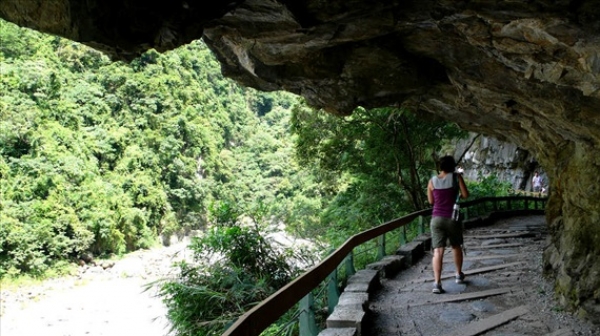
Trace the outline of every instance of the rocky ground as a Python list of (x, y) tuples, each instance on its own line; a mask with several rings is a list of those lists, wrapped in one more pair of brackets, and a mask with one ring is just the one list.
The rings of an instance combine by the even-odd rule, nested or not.
[[(432, 294), (433, 278), (430, 253), (409, 269), (401, 272), (394, 278), (382, 281), (383, 288), (376, 294), (370, 305), (372, 322), (367, 334), (384, 336), (399, 335), (464, 335), (466, 328), (487, 321), (492, 325), (498, 321), (498, 317), (510, 310), (521, 309), (524, 313), (509, 321), (498, 325), (478, 335), (510, 336), (541, 335), (565, 336), (572, 335), (600, 335), (600, 326), (595, 326), (565, 311), (553, 296), (552, 283), (542, 275), (542, 252), (547, 242), (545, 220), (541, 215), (506, 219), (484, 228), (470, 230), (464, 234), (467, 253), (462, 269), (467, 275), (465, 284), (456, 284), (454, 280), (455, 270), (450, 252), (444, 256), (443, 274), (449, 277), (442, 280), (445, 294)], [(474, 295), (504, 289), (511, 289), (502, 294), (455, 302), (440, 302), (448, 299), (452, 300), (462, 295)], [(534, 237), (507, 238), (501, 236), (525, 232), (536, 232)], [(488, 268), (502, 267), (504, 265), (511, 266), (493, 271), (483, 271)]]
[[(75, 276), (48, 280), (42, 283), (14, 289), (0, 288), (0, 336), (32, 336), (36, 335), (49, 336), (165, 336), (169, 334), (170, 326), (166, 314), (166, 308), (160, 298), (156, 297), (156, 287), (146, 290), (148, 284), (175, 274), (177, 269), (173, 267), (174, 263), (183, 259), (191, 260), (192, 254), (187, 248), (189, 237), (171, 246), (133, 252), (118, 260), (94, 260), (79, 268), (79, 274)], [(293, 239), (285, 234), (283, 226), (271, 228), (267, 236), (275, 245), (290, 247), (310, 246), (309, 242)]]
[(77, 276), (48, 280), (42, 283), (9, 290), (3, 288), (0, 295), (1, 301), (0, 336), (31, 336), (35, 335), (54, 336), (129, 336), (133, 335), (164, 336), (169, 333), (169, 324), (166, 316), (166, 309), (160, 298), (156, 297), (156, 289), (145, 290), (147, 284), (170, 275), (176, 270), (172, 266), (173, 262), (191, 257), (184, 241), (168, 247), (164, 247), (134, 252), (120, 260), (112, 261), (96, 261), (81, 267)]

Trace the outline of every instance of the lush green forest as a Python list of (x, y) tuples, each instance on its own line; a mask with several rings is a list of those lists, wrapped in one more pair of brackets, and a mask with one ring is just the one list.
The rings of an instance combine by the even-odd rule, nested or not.
[(0, 61), (2, 74), (0, 84), (0, 161), (1, 187), (0, 276), (43, 272), (56, 261), (74, 259), (87, 250), (97, 255), (126, 252), (154, 244), (158, 235), (204, 227), (225, 208), (234, 207), (237, 212), (257, 211), (266, 204), (278, 204), (280, 208), (269, 211), (282, 213), (285, 203), (273, 201), (291, 195), (301, 186), (297, 166), (290, 160), (292, 145), (287, 135), (286, 123), (294, 96), (282, 93), (261, 93), (241, 87), (222, 77), (218, 64), (204, 45), (196, 42), (163, 55), (150, 51), (130, 64), (114, 63), (97, 51), (67, 40), (19, 28), (9, 23), (0, 22)]
[(425, 185), (435, 169), (436, 154), (448, 140), (465, 135), (454, 125), (438, 120), (418, 120), (410, 111), (390, 108), (367, 110), (358, 108), (353, 115), (342, 119), (308, 107), (300, 98), (285, 92), (266, 93), (244, 88), (221, 76), (219, 64), (200, 40), (163, 54), (151, 50), (130, 63), (114, 62), (91, 48), (54, 36), (44, 35), (0, 20), (0, 278), (24, 275), (47, 276), (78, 260), (84, 252), (100, 256), (117, 255), (158, 244), (161, 237), (200, 229), (206, 233), (192, 244), (198, 261), (212, 253), (226, 256), (215, 265), (182, 264), (179, 280), (162, 285), (162, 294), (168, 306), (169, 315), (180, 335), (202, 335), (221, 329), (248, 308), (291, 280), (300, 270), (288, 260), (310, 257), (301, 253), (275, 249), (262, 237), (265, 225), (284, 223), (290, 234), (311, 239), (326, 251), (359, 231), (425, 207)]

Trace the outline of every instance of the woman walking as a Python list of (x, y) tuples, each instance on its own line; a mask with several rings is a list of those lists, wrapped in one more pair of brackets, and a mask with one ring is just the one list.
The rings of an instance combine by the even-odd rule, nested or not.
[(456, 164), (453, 156), (445, 156), (440, 159), (440, 165), (441, 173), (431, 179), (428, 184), (427, 193), (429, 203), (433, 206), (432, 218), (430, 223), (432, 239), (432, 246), (434, 250), (432, 264), (435, 282), (434, 281), (433, 293), (440, 294), (444, 292), (441, 283), (441, 276), (444, 252), (448, 240), (453, 250), (454, 261), (456, 266), (456, 272), (455, 279), (456, 283), (464, 283), (464, 273), (462, 273), (462, 265), (463, 261), (462, 250), (463, 238), (462, 227), (458, 221), (453, 218), (453, 210), (454, 206), (460, 197), (467, 198), (469, 194), (462, 175), (455, 173)]

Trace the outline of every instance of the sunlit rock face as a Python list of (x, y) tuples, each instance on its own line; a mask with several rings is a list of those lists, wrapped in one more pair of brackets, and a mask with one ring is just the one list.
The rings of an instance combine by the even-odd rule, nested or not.
[(600, 7), (596, 1), (538, 0), (491, 1), (365, 0), (250, 0), (206, 7), (200, 1), (141, 1), (1, 0), (0, 15), (13, 22), (80, 41), (110, 53), (115, 58), (128, 59), (151, 47), (165, 50), (202, 36), (222, 64), (223, 73), (245, 85), (264, 90), (285, 89), (302, 95), (314, 106), (338, 114), (349, 114), (357, 106), (407, 106), (420, 113), (432, 113), (456, 122), (466, 129), (494, 136), (526, 149), (539, 159), (550, 179), (551, 200), (546, 210), (553, 238), (544, 255), (546, 270), (556, 278), (558, 295), (568, 307), (600, 324), (600, 90)]
[(464, 169), (463, 175), (465, 179), (472, 181), (481, 181), (492, 176), (496, 178), (501, 182), (508, 183), (513, 190), (517, 193), (521, 191), (533, 191), (532, 180), (534, 172), (538, 172), (542, 180), (543, 186), (547, 187), (550, 181), (544, 170), (533, 156), (526, 150), (518, 147), (511, 143), (500, 141), (492, 137), (482, 136), (479, 134), (471, 133), (468, 138), (458, 140), (442, 149), (441, 155), (450, 154), (461, 161), (457, 163)]

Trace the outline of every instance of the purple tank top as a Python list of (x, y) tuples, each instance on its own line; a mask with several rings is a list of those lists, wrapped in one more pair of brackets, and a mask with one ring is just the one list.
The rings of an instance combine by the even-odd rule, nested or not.
[(434, 203), (432, 215), (442, 217), (448, 218), (452, 218), (453, 206), (455, 202), (457, 194), (453, 187), (453, 173), (449, 173), (443, 178), (439, 178), (436, 176), (432, 177)]

